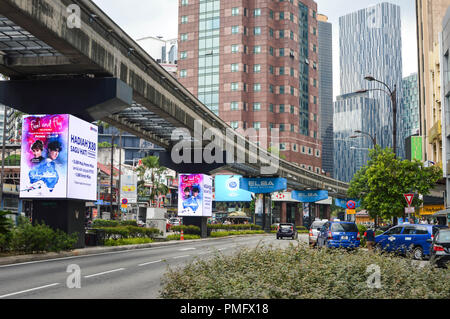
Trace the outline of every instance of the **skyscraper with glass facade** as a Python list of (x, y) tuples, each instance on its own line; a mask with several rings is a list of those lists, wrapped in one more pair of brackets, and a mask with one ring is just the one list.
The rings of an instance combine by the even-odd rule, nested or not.
[[(348, 146), (353, 139), (348, 138), (357, 130), (368, 133), (372, 132), (372, 136), (376, 137), (377, 143), (383, 148), (393, 146), (393, 110), (390, 96), (386, 87), (375, 81), (370, 82), (364, 79), (369, 75), (382, 82), (386, 83), (391, 90), (397, 89), (397, 155), (404, 158), (404, 146), (401, 135), (401, 124), (402, 68), (401, 24), (400, 7), (389, 3), (381, 3), (344, 16), (339, 18), (340, 30), (340, 74), (341, 96), (335, 104), (335, 114), (334, 121), (335, 139), (343, 138), (349, 141)], [(361, 122), (363, 126), (359, 129), (355, 128), (350, 136), (344, 137), (338, 133), (347, 130), (346, 124), (336, 120), (340, 116), (347, 118), (351, 121), (355, 109), (369, 110), (373, 102), (376, 107), (376, 112), (368, 120)], [(335, 166), (339, 169), (346, 165), (349, 172), (354, 172), (358, 162), (345, 163), (342, 155), (336, 154), (335, 159)], [(354, 98), (353, 93), (363, 89), (370, 90), (364, 95), (367, 99), (359, 100)], [(348, 112), (347, 117), (342, 114), (338, 115), (340, 103), (346, 105), (341, 112)], [(361, 137), (362, 143), (372, 143), (370, 138)], [(335, 140), (335, 152), (343, 152), (343, 148), (338, 148)], [(352, 105), (356, 103), (370, 103), (370, 105)], [(363, 153), (368, 150), (358, 150)], [(348, 178), (351, 174), (344, 174)], [(356, 117), (354, 121), (359, 121)]]
[(319, 69), (319, 89), (320, 111), (320, 131), (321, 139), (323, 144), (322, 149), (322, 169), (333, 177), (334, 164), (333, 152), (333, 59), (332, 54), (333, 50), (332, 39), (332, 24), (328, 22), (328, 18), (326, 16), (318, 14), (318, 29)]
[(409, 76), (404, 78), (402, 82), (401, 115), (401, 119), (403, 142), (404, 144), (404, 139), (410, 136), (415, 135), (420, 133), (420, 126), (419, 103), (419, 99), (418, 74), (414, 73)]
[(319, 77), (317, 4), (311, 0), (263, 1), (234, 0), (180, 0), (179, 9), (179, 44), (178, 77), (179, 81), (234, 129), (255, 129), (258, 135), (262, 129), (279, 129), (279, 145), (271, 145), (279, 149), (282, 155), (288, 160), (314, 172), (321, 173), (322, 161), (322, 146), (319, 129)]

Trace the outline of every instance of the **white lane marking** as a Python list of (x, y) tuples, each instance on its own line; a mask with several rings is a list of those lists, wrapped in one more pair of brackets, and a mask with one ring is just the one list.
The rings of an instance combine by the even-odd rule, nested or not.
[(173, 259), (178, 259), (188, 257), (191, 255), (185, 255), (181, 256), (173, 257)]
[(111, 273), (121, 271), (126, 269), (124, 268), (120, 268), (118, 269), (107, 271), (100, 273), (90, 275), (86, 276), (83, 277), (88, 278), (89, 278), (102, 275)]
[(141, 264), (138, 265), (139, 267), (151, 264), (162, 262), (162, 260), (156, 260), (158, 261), (154, 261)]
[(183, 251), (196, 250), (196, 248), (190, 247), (192, 248), (188, 248), (178, 249), (179, 251)]
[(5, 295), (0, 296), (0, 298), (4, 298), (16, 295), (33, 291), (41, 289), (43, 289), (51, 287), (58, 285), (59, 285), (59, 283), (55, 283), (53, 284), (47, 285), (30, 289), (13, 293), (12, 293)]

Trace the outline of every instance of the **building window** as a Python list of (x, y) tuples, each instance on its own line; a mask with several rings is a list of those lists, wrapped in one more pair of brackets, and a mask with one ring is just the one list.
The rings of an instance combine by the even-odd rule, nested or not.
[(261, 27), (255, 27), (254, 30), (254, 35), (261, 35)]
[(271, 104), (269, 106), (269, 111), (273, 113), (274, 111), (274, 106), (275, 105)]
[(238, 34), (239, 32), (239, 26), (232, 26), (232, 31), (231, 29), (232, 33), (233, 34)]
[(181, 5), (183, 6), (187, 6), (188, 4), (188, 0), (181, 0)]
[(271, 10), (269, 12), (269, 16), (272, 20), (274, 17), (274, 12), (275, 11)]
[(294, 14), (292, 13), (290, 13), (290, 21), (293, 22), (294, 22)]
[(255, 46), (254, 49), (254, 53), (257, 54), (261, 53), (261, 46), (257, 45), (259, 46)]
[(279, 113), (284, 113), (285, 111), (285, 105), (284, 104), (280, 104), (279, 107)]
[(239, 9), (238, 7), (234, 7), (233, 9), (232, 7), (232, 16), (238, 16), (239, 14)]
[(290, 107), (290, 113), (293, 114), (295, 113), (295, 108), (292, 104)]
[(295, 128), (294, 124), (291, 124), (291, 128), (290, 131), (293, 132), (294, 132)]
[(188, 55), (187, 56), (187, 51), (184, 51), (180, 53), (180, 59), (182, 59), (182, 60), (186, 59)]
[(295, 73), (293, 72), (295, 72), (294, 69), (295, 68), (290, 68), (290, 76), (294, 77), (295, 75)]
[(284, 20), (284, 12), (279, 12), (279, 20)]
[(182, 16), (181, 19), (181, 23), (184, 24), (188, 23), (188, 16)]
[(253, 103), (253, 111), (260, 111), (261, 109), (261, 103), (257, 102), (255, 103)]
[(259, 64), (255, 64), (254, 67), (254, 73), (260, 73), (261, 71), (261, 65)]
[(187, 76), (187, 70), (180, 70), (180, 78), (186, 78)]
[(237, 91), (239, 88), (239, 84), (237, 82), (233, 82), (232, 84), (231, 82), (231, 91)]
[(280, 86), (279, 88), (279, 92), (280, 96), (281, 94), (285, 94), (285, 87), (284, 86)]
[(316, 150), (316, 157), (320, 158), (320, 150)]
[(294, 32), (292, 31), (290, 31), (290, 39), (293, 40), (294, 40)]
[(272, 93), (273, 95), (274, 91), (274, 87), (271, 83), (269, 86), (269, 90), (271, 94)]
[(261, 16), (261, 9), (259, 8), (255, 9), (254, 10), (254, 16), (257, 17), (257, 16)]
[(293, 148), (294, 152), (297, 152), (297, 144), (293, 144)]
[(255, 83), (253, 87), (253, 91), (256, 92), (260, 92), (261, 90), (261, 84), (257, 83)]
[(274, 35), (274, 32), (272, 28), (269, 28), (269, 34), (272, 39)]
[(280, 67), (279, 70), (279, 75), (284, 75), (284, 72), (285, 68), (284, 67)]
[(180, 37), (181, 41), (187, 41), (188, 39), (188, 34), (186, 33), (183, 34), (182, 33)]
[(279, 56), (282, 57), (284, 56), (284, 48), (280, 48), (279, 51)]
[(271, 56), (274, 56), (274, 48), (272, 47), (270, 47), (269, 50)]
[(235, 101), (233, 102), (231, 102), (231, 110), (234, 111), (239, 110), (239, 103)]
[(231, 128), (236, 129), (240, 128), (239, 127), (239, 125), (238, 121), (234, 121), (230, 122), (230, 124)]
[(280, 147), (279, 145), (280, 151), (285, 151), (286, 149), (286, 143), (280, 143)]
[(231, 64), (231, 72), (238, 72), (239, 70), (239, 64)]
[(271, 75), (272, 74), (273, 76), (274, 72), (274, 68), (271, 64), (269, 67), (269, 71)]
[(279, 30), (279, 38), (282, 39), (284, 38), (284, 30)]
[(285, 130), (285, 124), (280, 124), (279, 130), (281, 131), (279, 132), (284, 132)]
[(235, 44), (231, 46), (231, 52), (234, 53), (238, 53), (239, 51), (239, 45), (237, 44)]
[(259, 122), (253, 122), (253, 127), (255, 130), (259, 130), (261, 127), (261, 123)]

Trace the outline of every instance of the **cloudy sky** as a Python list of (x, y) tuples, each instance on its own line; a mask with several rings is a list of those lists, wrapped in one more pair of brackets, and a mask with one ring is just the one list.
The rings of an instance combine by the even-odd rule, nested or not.
[[(133, 38), (137, 39), (148, 36), (161, 36), (167, 39), (177, 38), (178, 22), (178, 0), (94, 0), (95, 3), (104, 11), (126, 32)], [(374, 0), (315, 0), (318, 4), (318, 12), (328, 16), (329, 22), (333, 24), (333, 42), (334, 88), (334, 95), (339, 95), (339, 24), (339, 17), (381, 2)], [(415, 0), (389, 0), (388, 2), (401, 6), (402, 24), (403, 76), (406, 76), (417, 71), (417, 51), (415, 5)]]

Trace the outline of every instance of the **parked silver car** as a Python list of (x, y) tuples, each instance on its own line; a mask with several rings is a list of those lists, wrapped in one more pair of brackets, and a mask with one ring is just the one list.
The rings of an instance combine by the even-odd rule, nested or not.
[(316, 245), (318, 236), (322, 227), (328, 220), (324, 220), (315, 220), (312, 224), (310, 228), (309, 235), (309, 245), (313, 247)]

